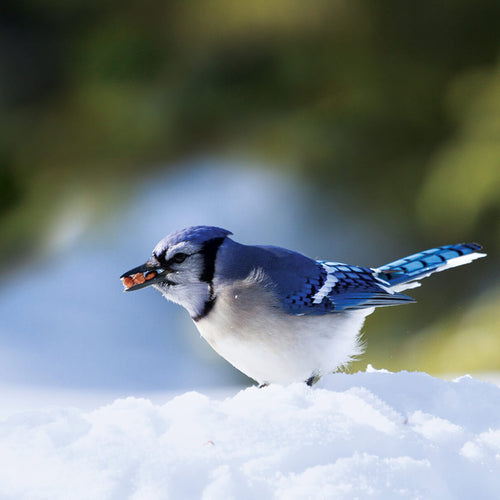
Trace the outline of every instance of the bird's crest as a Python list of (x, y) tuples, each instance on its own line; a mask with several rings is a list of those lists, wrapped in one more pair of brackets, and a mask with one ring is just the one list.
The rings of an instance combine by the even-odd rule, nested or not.
[(158, 243), (154, 250), (154, 254), (161, 254), (162, 251), (181, 242), (189, 242), (200, 245), (215, 238), (223, 238), (234, 233), (222, 228), (213, 226), (203, 226), (194, 226), (179, 230), (171, 233)]

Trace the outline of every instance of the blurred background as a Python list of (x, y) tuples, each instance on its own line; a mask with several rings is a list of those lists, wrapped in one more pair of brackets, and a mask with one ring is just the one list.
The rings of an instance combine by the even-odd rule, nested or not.
[(410, 291), (419, 304), (378, 310), (364, 325), (367, 353), (350, 370), (364, 369), (367, 363), (393, 370), (425, 370), (434, 374), (500, 371), (500, 3), (496, 0), (433, 2), (349, 0), (161, 1), (72, 0), (67, 2), (6, 0), (0, 21), (0, 384), (83, 389), (119, 389), (125, 391), (198, 388), (251, 383), (215, 354), (199, 336), (187, 313), (151, 290), (123, 295), (119, 274), (145, 261), (157, 241), (173, 230), (192, 224), (219, 225), (233, 231), (237, 242), (289, 246), (310, 256), (375, 267), (423, 249), (454, 242), (475, 241), (484, 245), (488, 258), (430, 278), (422, 288)]

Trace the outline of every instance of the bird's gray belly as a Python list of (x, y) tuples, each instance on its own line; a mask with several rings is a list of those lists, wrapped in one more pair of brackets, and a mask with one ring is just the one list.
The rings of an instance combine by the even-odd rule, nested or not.
[(199, 332), (217, 352), (239, 370), (260, 383), (286, 383), (304, 381), (313, 375), (320, 375), (337, 370), (363, 351), (357, 337), (365, 317), (370, 313), (370, 309), (333, 314), (293, 316), (282, 311), (271, 301), (260, 301), (245, 300), (245, 307), (235, 307), (234, 301), (243, 300), (242, 294), (233, 293), (219, 296), (211, 314), (196, 323)]

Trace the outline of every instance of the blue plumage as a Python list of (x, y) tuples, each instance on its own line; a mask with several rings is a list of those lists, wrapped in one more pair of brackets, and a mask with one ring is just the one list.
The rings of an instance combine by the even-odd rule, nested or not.
[[(339, 263), (334, 263), (326, 261), (317, 261), (317, 278), (307, 278), (302, 289), (291, 293), (282, 300), (285, 308), (290, 314), (316, 314), (335, 313), (350, 309), (357, 309), (381, 306), (395, 305), (415, 301), (411, 297), (398, 293), (392, 293), (388, 292), (387, 286), (377, 278), (376, 273), (373, 269)], [(324, 286), (329, 275), (331, 279), (331, 286)], [(319, 293), (324, 288), (324, 294)]]
[(459, 244), (447, 245), (423, 251), (385, 265), (378, 269), (378, 276), (386, 281), (392, 286), (414, 280), (427, 275), (438, 270), (440, 267), (444, 267), (451, 260), (464, 256), (470, 255), (480, 251), (482, 247), (475, 243), (461, 243)]

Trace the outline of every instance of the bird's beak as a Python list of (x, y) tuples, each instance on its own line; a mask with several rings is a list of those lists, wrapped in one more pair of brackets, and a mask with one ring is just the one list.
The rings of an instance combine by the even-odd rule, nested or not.
[(159, 268), (149, 261), (144, 264), (136, 267), (124, 273), (120, 277), (124, 286), (124, 291), (134, 291), (154, 284), (166, 280), (165, 276), (168, 271), (161, 268)]

